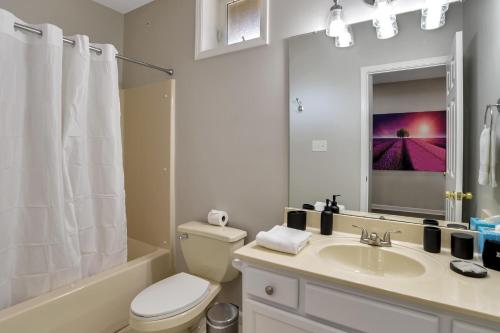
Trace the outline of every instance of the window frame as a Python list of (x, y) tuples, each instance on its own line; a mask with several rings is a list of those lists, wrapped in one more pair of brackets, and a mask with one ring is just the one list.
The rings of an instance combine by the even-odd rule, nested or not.
[[(230, 0), (221, 1), (225, 4), (224, 9), (224, 15), (221, 15), (220, 20), (218, 23), (218, 28), (223, 30), (223, 37), (218, 46), (212, 49), (206, 50), (202, 50), (203, 36), (205, 32), (202, 27), (204, 26), (203, 21), (204, 15), (203, 10), (204, 6), (204, 2), (209, 0), (196, 0), (196, 27), (195, 50), (195, 60), (199, 60), (239, 51), (255, 47), (263, 46), (269, 44), (269, 0), (261, 0), (260, 7), (260, 37), (246, 41), (229, 45), (228, 44), (228, 31), (227, 24), (228, 20), (226, 8), (228, 3), (233, 2)], [(220, 26), (222, 19), (224, 26), (220, 28)], [(218, 7), (221, 2), (217, 1)]]

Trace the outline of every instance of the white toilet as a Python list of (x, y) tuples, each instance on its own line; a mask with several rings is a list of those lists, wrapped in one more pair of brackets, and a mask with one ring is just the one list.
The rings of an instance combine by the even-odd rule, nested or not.
[(233, 228), (213, 226), (206, 223), (196, 222), (189, 222), (178, 227), (178, 231), (181, 235), (181, 249), (190, 274), (182, 273), (167, 278), (147, 288), (137, 295), (131, 304), (130, 315), (130, 327), (136, 332), (176, 333), (185, 332), (190, 332), (192, 327), (195, 327), (204, 314), (206, 309), (212, 302), (221, 289), (220, 283), (232, 281), (237, 277), (239, 272), (232, 267), (233, 253), (243, 245), (247, 232)]

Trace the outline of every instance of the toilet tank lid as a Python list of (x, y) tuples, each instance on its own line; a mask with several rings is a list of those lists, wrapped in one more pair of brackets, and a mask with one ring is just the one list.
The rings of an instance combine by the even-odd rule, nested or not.
[(178, 232), (183, 233), (194, 235), (203, 236), (209, 238), (214, 239), (225, 242), (231, 243), (236, 242), (243, 239), (247, 236), (247, 232), (239, 229), (228, 227), (224, 227), (211, 225), (205, 222), (199, 222), (193, 221), (178, 226)]

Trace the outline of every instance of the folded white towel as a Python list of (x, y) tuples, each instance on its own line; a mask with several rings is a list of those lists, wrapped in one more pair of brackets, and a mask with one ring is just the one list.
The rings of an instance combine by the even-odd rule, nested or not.
[(490, 126), (485, 125), (480, 137), (480, 164), (478, 181), (480, 185), (487, 186), (494, 188), (498, 187), (497, 186), (496, 175), (496, 166), (497, 162), (496, 155), (496, 150), (497, 136), (495, 128), (496, 128), (496, 118), (492, 118)]
[(486, 186), (489, 184), (490, 176), (490, 154), (491, 146), (490, 148), (491, 142), (491, 131), (489, 127), (485, 126), (481, 134), (480, 139), (480, 161), (479, 176), (478, 181), (480, 185)]
[(270, 231), (264, 232), (259, 232), (256, 238), (257, 244), (272, 250), (293, 254), (298, 254), (308, 243), (312, 235), (310, 232), (303, 231), (286, 227), (287, 226), (275, 226)]
[(497, 188), (496, 173), (496, 169), (497, 161), (496, 156), (497, 134), (495, 129), (496, 127), (496, 119), (494, 119), (494, 124), (492, 128), (490, 130), (491, 134), (490, 141), (491, 139), (490, 146), (490, 165), (489, 182), (489, 186), (493, 188)]

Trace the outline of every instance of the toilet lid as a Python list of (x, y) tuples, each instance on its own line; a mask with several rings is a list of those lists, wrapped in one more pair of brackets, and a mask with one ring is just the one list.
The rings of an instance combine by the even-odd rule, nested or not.
[(205, 280), (189, 274), (183, 273), (179, 273), (150, 286), (137, 295), (131, 304), (131, 310), (133, 314), (140, 317), (149, 318), (159, 317), (168, 318), (186, 311), (192, 308), (203, 301), (207, 296), (209, 292), (209, 282)]

